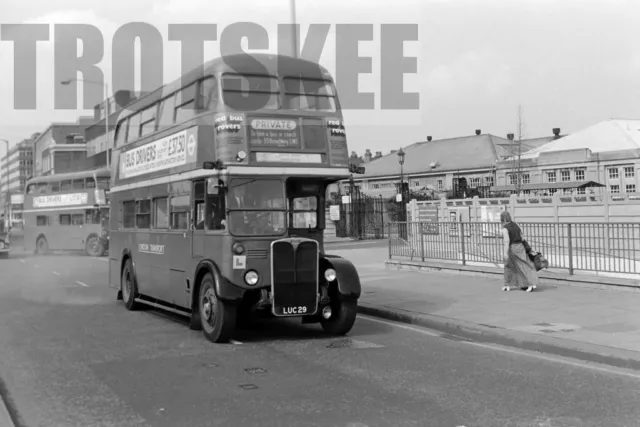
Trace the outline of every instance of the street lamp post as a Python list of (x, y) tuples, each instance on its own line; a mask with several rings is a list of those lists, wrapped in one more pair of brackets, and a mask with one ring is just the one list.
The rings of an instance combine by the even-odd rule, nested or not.
[[(401, 147), (397, 153), (400, 166), (400, 185), (401, 207), (401, 219), (400, 217), (401, 222), (405, 222), (407, 218), (406, 217), (406, 204), (404, 186), (403, 166), (405, 159), (405, 153)], [(401, 238), (406, 239), (406, 236), (404, 224), (401, 224)]]
[[(5, 155), (6, 171), (7, 176), (6, 181), (5, 198), (4, 207), (3, 211), (5, 215), (5, 222), (10, 221), (9, 215), (7, 207), (10, 203), (9, 184), (9, 141), (5, 139), (0, 139), (0, 141), (5, 142), (6, 151)], [(5, 227), (5, 229), (7, 228), (9, 227)]]
[(74, 78), (66, 80), (59, 82), (64, 85), (68, 85), (73, 82), (84, 82), (103, 86), (104, 93), (104, 97), (103, 104), (104, 102), (105, 120), (105, 135), (107, 148), (106, 149), (106, 167), (110, 169), (110, 159), (109, 152), (111, 148), (110, 138), (109, 133), (109, 95), (109, 91), (108, 84), (100, 82), (89, 80)]

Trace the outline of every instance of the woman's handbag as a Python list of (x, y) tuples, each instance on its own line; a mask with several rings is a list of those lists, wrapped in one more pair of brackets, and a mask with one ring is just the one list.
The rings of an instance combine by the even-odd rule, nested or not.
[(536, 271), (539, 271), (545, 268), (548, 268), (549, 264), (547, 259), (545, 258), (543, 254), (539, 253), (537, 253), (533, 258), (533, 263), (536, 269)]

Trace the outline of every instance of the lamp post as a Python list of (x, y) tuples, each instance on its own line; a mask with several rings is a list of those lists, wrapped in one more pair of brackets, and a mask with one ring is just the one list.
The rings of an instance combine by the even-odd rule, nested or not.
[(64, 80), (60, 82), (63, 85), (68, 85), (73, 82), (84, 82), (97, 85), (103, 86), (104, 93), (104, 97), (103, 104), (104, 102), (105, 120), (105, 135), (107, 148), (106, 153), (106, 167), (110, 169), (110, 155), (109, 155), (111, 147), (109, 132), (109, 107), (108, 103), (109, 99), (108, 93), (109, 94), (108, 84), (101, 82), (75, 78), (71, 78), (73, 79)]
[[(401, 214), (400, 221), (405, 223), (406, 219), (406, 204), (404, 186), (403, 166), (405, 158), (405, 153), (401, 147), (397, 153), (398, 157), (398, 161), (400, 165), (400, 186), (401, 206)], [(405, 227), (401, 224), (401, 238), (406, 239)]]

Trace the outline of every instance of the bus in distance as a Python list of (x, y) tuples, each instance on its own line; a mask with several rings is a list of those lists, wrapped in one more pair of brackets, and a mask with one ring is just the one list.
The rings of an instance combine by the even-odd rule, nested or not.
[(146, 304), (191, 317), (190, 328), (202, 331), (211, 342), (225, 342), (232, 338), (236, 325), (251, 316), (299, 317), (303, 323), (319, 323), (329, 334), (347, 334), (355, 322), (361, 287), (357, 271), (349, 260), (325, 253), (323, 239), (326, 186), (365, 169), (350, 167), (344, 124), (333, 79), (327, 69), (306, 60), (278, 55), (228, 55), (211, 61), (126, 106), (117, 121), (112, 171), (109, 270), (109, 282), (129, 311)]
[(24, 223), (24, 248), (37, 254), (45, 254), (51, 251), (82, 251), (91, 256), (98, 257), (103, 256), (108, 249), (108, 220), (109, 216), (108, 193), (110, 182), (110, 169), (103, 169), (35, 177), (26, 182), (23, 213)]

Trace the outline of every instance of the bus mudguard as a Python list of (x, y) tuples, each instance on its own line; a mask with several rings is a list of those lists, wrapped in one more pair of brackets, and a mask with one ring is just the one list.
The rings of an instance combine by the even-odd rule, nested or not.
[[(208, 272), (212, 274), (215, 282), (215, 288), (216, 294), (221, 300), (229, 302), (238, 302), (242, 300), (246, 290), (237, 286), (227, 280), (220, 272), (216, 265), (211, 260), (205, 260), (200, 263), (196, 269), (196, 273), (194, 282), (194, 289), (203, 275)], [(192, 297), (194, 302), (196, 297), (196, 293), (194, 292)]]
[[(334, 255), (327, 255), (323, 255), (324, 261), (321, 265), (327, 268), (333, 268), (336, 273), (336, 279), (338, 286), (338, 291), (343, 297), (357, 299), (361, 296), (361, 285), (358, 273), (354, 265), (349, 261), (341, 257)], [(324, 275), (324, 270), (320, 273)]]

